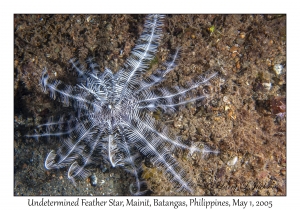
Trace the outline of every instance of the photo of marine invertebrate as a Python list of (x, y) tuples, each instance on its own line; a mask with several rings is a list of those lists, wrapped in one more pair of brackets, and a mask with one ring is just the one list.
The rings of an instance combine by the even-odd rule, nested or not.
[[(285, 98), (285, 15), (277, 15), (103, 15), (20, 15), (15, 16), (15, 152), (15, 195), (285, 195), (285, 115), (275, 111), (274, 96)], [(255, 23), (264, 21), (264, 27), (257, 27)], [(281, 103), (277, 109), (284, 110)]]

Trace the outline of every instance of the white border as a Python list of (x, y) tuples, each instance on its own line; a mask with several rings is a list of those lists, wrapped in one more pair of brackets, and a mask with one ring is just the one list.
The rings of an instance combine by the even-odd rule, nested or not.
[[(114, 13), (181, 13), (238, 13), (242, 14), (247, 13), (287, 13), (287, 19), (287, 107), (287, 148), (288, 152), (287, 157), (287, 196), (281, 197), (236, 197), (243, 200), (273, 200), (273, 205), (272, 209), (282, 209), (286, 207), (294, 207), (299, 206), (299, 182), (296, 176), (300, 173), (298, 164), (299, 144), (299, 140), (297, 130), (299, 130), (299, 113), (300, 109), (299, 98), (299, 87), (297, 87), (300, 77), (299, 61), (299, 13), (295, 1), (256, 0), (246, 1), (236, 0), (232, 1), (218, 0), (207, 1), (199, 0), (164, 1), (160, 0), (143, 1), (139, 0), (132, 1), (124, 0), (102, 1), (104, 0), (75, 1), (53, 0), (49, 1), (33, 0), (29, 1), (23, 0), (13, 0), (11, 1), (1, 1), (0, 10), (0, 23), (1, 21), (0, 38), (1, 45), (0, 56), (1, 62), (0, 69), (1, 119), (0, 129), (1, 133), (1, 144), (0, 148), (1, 172), (0, 205), (4, 209), (11, 209), (16, 207), (27, 208), (27, 200), (33, 197), (28, 197), (22, 198), (13, 196), (13, 112), (13, 40), (14, 36), (13, 25), (13, 14), (18, 13), (50, 13), (54, 14), (59, 13)], [(233, 200), (235, 197), (204, 197), (208, 200)], [(165, 197), (177, 200), (187, 200), (190, 198), (180, 197)], [(74, 207), (56, 207), (56, 209), (70, 209)], [(34, 197), (39, 201), (42, 197)], [(120, 199), (126, 199), (126, 197), (120, 197)], [(71, 200), (73, 197), (66, 197)], [(94, 207), (99, 209), (104, 207)]]

